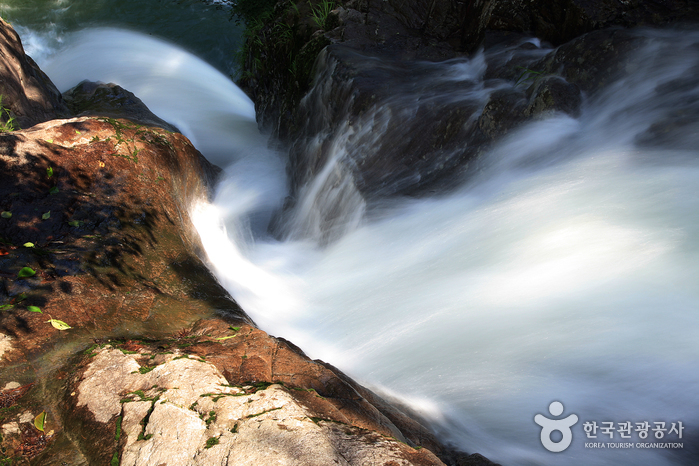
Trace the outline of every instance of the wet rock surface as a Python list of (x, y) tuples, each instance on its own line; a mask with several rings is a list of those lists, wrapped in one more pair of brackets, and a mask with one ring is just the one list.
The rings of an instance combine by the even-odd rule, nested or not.
[[(291, 208), (309, 181), (344, 147), (340, 138), (359, 139), (367, 150), (342, 155), (339, 164), (356, 190), (372, 196), (418, 195), (451, 188), (457, 180), (479, 169), (478, 157), (494, 143), (522, 124), (558, 113), (578, 116), (584, 98), (590, 98), (624, 72), (632, 72), (627, 60), (645, 41), (629, 27), (679, 25), (699, 21), (699, 10), (694, 2), (679, 0), (669, 2), (551, 1), (487, 0), (460, 3), (449, 0), (393, 2), (351, 0), (337, 5), (323, 25), (312, 23), (307, 6), (278, 3), (266, 25), (249, 41), (247, 69), (241, 83), (255, 101), (259, 125), (290, 148), (288, 170), (292, 180)], [(450, 77), (450, 63), (466, 59), (485, 47), (488, 67), (482, 76), (483, 92), (478, 98), (453, 98), (479, 90), (472, 83)], [(673, 132), (668, 125), (658, 124), (655, 133)], [(407, 94), (414, 100), (398, 102), (395, 96)], [(687, 116), (671, 117), (681, 127)], [(371, 126), (371, 133), (357, 133), (356, 129)], [(420, 82), (431, 82), (431, 88), (419, 89)], [(317, 55), (314, 67), (308, 66)], [(372, 140), (381, 133), (381, 141)]]
[(393, 60), (438, 62), (461, 56), (471, 55), (488, 44), (493, 34), (516, 34), (537, 37), (557, 47), (590, 32), (615, 27), (624, 28), (689, 24), (699, 22), (699, 5), (689, 0), (671, 0), (666, 2), (591, 0), (569, 0), (562, 2), (546, 0), (525, 1), (519, 0), (477, 0), (466, 2), (451, 0), (434, 0), (430, 2), (349, 0), (337, 3), (323, 24), (317, 24), (312, 18), (312, 10), (317, 7), (316, 2), (279, 2), (263, 27), (254, 29), (248, 42), (245, 72), (239, 83), (255, 100), (260, 127), (287, 142), (294, 139), (300, 126), (292, 120), (298, 104), (311, 87), (315, 74), (313, 64), (320, 51), (329, 44), (342, 44), (360, 53)]

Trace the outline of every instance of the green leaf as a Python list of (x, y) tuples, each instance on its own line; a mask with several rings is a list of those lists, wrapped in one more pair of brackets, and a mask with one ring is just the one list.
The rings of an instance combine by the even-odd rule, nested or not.
[(238, 335), (231, 335), (229, 336), (221, 337), (217, 337), (216, 340), (225, 340), (236, 337)]
[(0, 305), (0, 311), (3, 311), (12, 309), (15, 306), (11, 304), (6, 304), (4, 305)]
[(50, 188), (49, 193), (51, 194), (55, 194), (59, 192), (59, 188), (57, 186), (53, 186), (55, 187)]
[(12, 217), (12, 213), (8, 211), (3, 211), (0, 215), (3, 218), (8, 219)]
[(27, 306), (27, 310), (31, 312), (38, 313), (43, 313), (39, 307), (35, 306)]
[(76, 134), (82, 134), (79, 130), (75, 130)]
[(69, 325), (62, 321), (55, 319), (51, 319), (46, 322), (50, 323), (55, 328), (59, 330), (66, 330), (72, 328)]
[(46, 417), (46, 412), (42, 410), (42, 413), (35, 417), (34, 421), (34, 425), (39, 431), (44, 432), (44, 429)]
[(53, 139), (46, 139), (45, 141), (52, 144), (53, 143)]
[(49, 166), (46, 170), (47, 174), (47, 177), (50, 178), (52, 177), (54, 172), (53, 171), (52, 167)]
[(81, 226), (82, 221), (77, 221), (76, 220), (68, 222), (69, 226), (76, 227), (77, 227)]
[(25, 293), (21, 293), (15, 298), (15, 302), (18, 303), (26, 299), (29, 296)]
[(34, 243), (28, 242), (26, 243), (24, 243), (23, 246), (27, 248), (33, 248), (35, 247)]
[(26, 278), (34, 276), (36, 273), (34, 270), (29, 267), (23, 267), (18, 273), (18, 278)]
[(42, 214), (41, 218), (43, 219), (41, 220), (46, 220), (50, 218), (50, 211), (47, 212)]

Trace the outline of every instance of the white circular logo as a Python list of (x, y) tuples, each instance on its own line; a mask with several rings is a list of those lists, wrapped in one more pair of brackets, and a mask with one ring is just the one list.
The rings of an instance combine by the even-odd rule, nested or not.
[[(550, 419), (538, 413), (534, 419), (536, 423), (542, 427), (540, 438), (542, 445), (548, 450), (552, 452), (561, 452), (568, 448), (572, 441), (572, 434), (571, 427), (578, 422), (578, 416), (573, 414), (561, 419)], [(555, 401), (549, 405), (549, 413), (555, 417), (561, 416), (565, 408), (561, 402)], [(556, 442), (552, 441), (550, 437), (554, 431), (559, 431), (562, 435), (561, 441)]]

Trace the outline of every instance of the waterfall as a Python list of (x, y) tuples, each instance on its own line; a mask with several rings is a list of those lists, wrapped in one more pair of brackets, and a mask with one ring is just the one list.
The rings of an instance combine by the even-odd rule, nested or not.
[[(252, 105), (237, 88), (205, 63), (167, 43), (131, 32), (102, 28), (79, 33), (43, 67), (63, 91), (85, 78), (116, 82), (138, 95), (156, 114), (181, 128), (209, 159), (227, 168), (213, 204), (196, 206), (194, 218), (216, 275), (263, 330), (292, 340), (314, 358), (323, 358), (371, 387), (398, 398), (426, 417), (447, 441), (505, 464), (670, 464), (695, 460), (689, 447), (698, 421), (699, 301), (699, 159), (697, 155), (699, 100), (699, 34), (686, 32), (647, 32), (649, 39), (628, 75), (611, 84), (604, 92), (586, 100), (579, 118), (559, 115), (531, 123), (509, 134), (486, 154), (484, 169), (462, 183), (458, 190), (419, 199), (361, 199), (341, 165), (327, 165), (321, 178), (306, 186), (288, 225), (296, 230), (280, 241), (267, 234), (266, 224), (288, 193), (281, 159), (253, 129)], [(619, 434), (586, 441), (583, 422), (684, 422), (684, 436), (682, 450), (642, 449), (588, 449), (584, 442), (619, 441)], [(572, 446), (555, 455), (542, 448), (534, 415), (544, 414), (555, 399), (578, 417)], [(342, 220), (330, 239), (311, 217), (321, 209)], [(350, 139), (338, 136), (337, 155), (326, 163), (343, 161)], [(338, 186), (337, 196), (318, 196), (314, 183)]]

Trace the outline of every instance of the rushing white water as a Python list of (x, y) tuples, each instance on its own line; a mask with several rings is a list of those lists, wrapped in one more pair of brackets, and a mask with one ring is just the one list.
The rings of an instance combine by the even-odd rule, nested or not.
[[(251, 106), (231, 83), (215, 76), (204, 63), (164, 43), (112, 29), (83, 33), (45, 69), (63, 90), (85, 78), (117, 82), (141, 97), (158, 115), (186, 130), (203, 152), (221, 164), (228, 156), (227, 178), (220, 184), (214, 205), (200, 205), (195, 212), (196, 223), (217, 275), (264, 331), (289, 338), (313, 356), (328, 360), (363, 381), (408, 401), (452, 442), (506, 464), (692, 464), (688, 454), (699, 417), (696, 394), (699, 390), (699, 284), (699, 165), (696, 121), (665, 146), (643, 146), (636, 141), (652, 124), (663, 121), (679, 108), (696, 112), (699, 90), (692, 78), (699, 63), (697, 34), (658, 33), (632, 74), (586, 105), (579, 119), (559, 116), (528, 125), (508, 137), (488, 154), (489, 168), (454, 193), (429, 199), (399, 201), (357, 221), (357, 210), (343, 212), (353, 218), (341, 237), (325, 246), (320, 234), (293, 235), (286, 242), (275, 241), (264, 234), (264, 224), (285, 194), (281, 165), (260, 139), (250, 138)], [(582, 425), (585, 421), (606, 422), (684, 422), (684, 440), (668, 434), (665, 441), (684, 441), (685, 451), (649, 449), (585, 449), (584, 442), (623, 441), (617, 432), (612, 440), (598, 431), (598, 440), (586, 440)], [(543, 414), (554, 399), (579, 417), (570, 449), (553, 454), (542, 448), (534, 415)]]
[(224, 164), (229, 160), (231, 151), (244, 152), (247, 148), (265, 145), (256, 128), (254, 107), (249, 98), (226, 77), (202, 60), (167, 42), (136, 32), (107, 28), (84, 30), (67, 39), (59, 54), (38, 63), (62, 92), (85, 80), (116, 83), (136, 94), (158, 116), (175, 125), (214, 163)]

